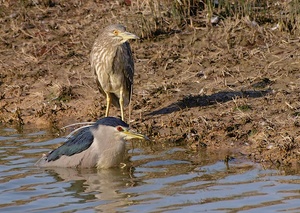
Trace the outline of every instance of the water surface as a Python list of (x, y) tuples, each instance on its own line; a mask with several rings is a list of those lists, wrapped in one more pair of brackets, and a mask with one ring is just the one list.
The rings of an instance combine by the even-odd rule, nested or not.
[(128, 142), (129, 153), (131, 160), (125, 168), (111, 169), (98, 171), (93, 169), (78, 170), (72, 169), (43, 169), (35, 167), (34, 163), (45, 153), (58, 146), (63, 142), (64, 138), (53, 135), (47, 131), (26, 130), (22, 133), (10, 128), (0, 127), (0, 159), (1, 163), (0, 170), (0, 212), (300, 212), (300, 179), (297, 173), (287, 173), (283, 170), (276, 170), (264, 169), (261, 165), (255, 164), (239, 156), (224, 164), (224, 153), (192, 152), (183, 147), (164, 146), (136, 143), (134, 150)]

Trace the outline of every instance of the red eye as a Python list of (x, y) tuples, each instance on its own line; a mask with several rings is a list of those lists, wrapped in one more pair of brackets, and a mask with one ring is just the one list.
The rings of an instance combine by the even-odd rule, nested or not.
[(125, 130), (120, 126), (118, 126), (117, 129), (119, 132), (123, 132)]

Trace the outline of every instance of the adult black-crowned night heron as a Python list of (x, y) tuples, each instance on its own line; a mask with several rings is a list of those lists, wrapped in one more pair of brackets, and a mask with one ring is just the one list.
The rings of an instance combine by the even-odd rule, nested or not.
[(93, 45), (90, 57), (92, 71), (93, 71), (96, 77), (96, 82), (101, 93), (106, 96), (107, 103), (106, 108), (106, 118), (109, 114), (109, 110), (111, 103), (121, 109), (121, 115), (123, 121), (124, 119), (124, 106), (127, 106), (130, 102), (132, 91), (134, 71), (134, 63), (130, 46), (128, 42), (129, 39), (138, 39), (138, 37), (131, 33), (127, 32), (125, 26), (118, 24), (107, 26), (102, 30)]
[(147, 139), (147, 137), (143, 135), (130, 130), (128, 124), (118, 118), (112, 117), (106, 117), (97, 121), (93, 125), (81, 128), (73, 137), (68, 138), (64, 144), (45, 155), (36, 163), (37, 166), (44, 167), (67, 167), (86, 168), (97, 167), (97, 169), (114, 167), (119, 165), (123, 162), (125, 154), (125, 139), (130, 139), (134, 138), (141, 139)]

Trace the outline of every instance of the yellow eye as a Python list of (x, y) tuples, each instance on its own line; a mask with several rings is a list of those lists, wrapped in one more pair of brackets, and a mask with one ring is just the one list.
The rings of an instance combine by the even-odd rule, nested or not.
[(113, 34), (118, 35), (118, 31), (116, 29), (115, 31), (114, 29)]

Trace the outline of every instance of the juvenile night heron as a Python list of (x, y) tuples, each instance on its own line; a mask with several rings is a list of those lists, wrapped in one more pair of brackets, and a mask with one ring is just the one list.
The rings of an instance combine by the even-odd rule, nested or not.
[(124, 121), (124, 107), (128, 105), (130, 102), (132, 91), (134, 71), (134, 63), (130, 46), (128, 42), (129, 39), (136, 39), (140, 38), (131, 33), (127, 32), (125, 26), (118, 24), (107, 26), (102, 30), (93, 45), (90, 57), (92, 71), (93, 71), (96, 77), (96, 81), (98, 88), (102, 94), (106, 96), (107, 105), (106, 106), (106, 118), (109, 114), (109, 110), (111, 103), (121, 109), (121, 116)]
[(134, 138), (141, 139), (147, 139), (147, 137), (143, 135), (130, 130), (128, 124), (118, 118), (112, 117), (106, 117), (99, 120), (92, 125), (81, 129), (72, 137), (67, 139), (67, 140), (64, 144), (45, 155), (36, 163), (37, 166), (44, 167), (69, 167), (84, 168), (97, 167), (98, 169), (103, 168), (108, 168), (117, 166), (124, 160), (125, 152), (125, 139), (130, 139)]

